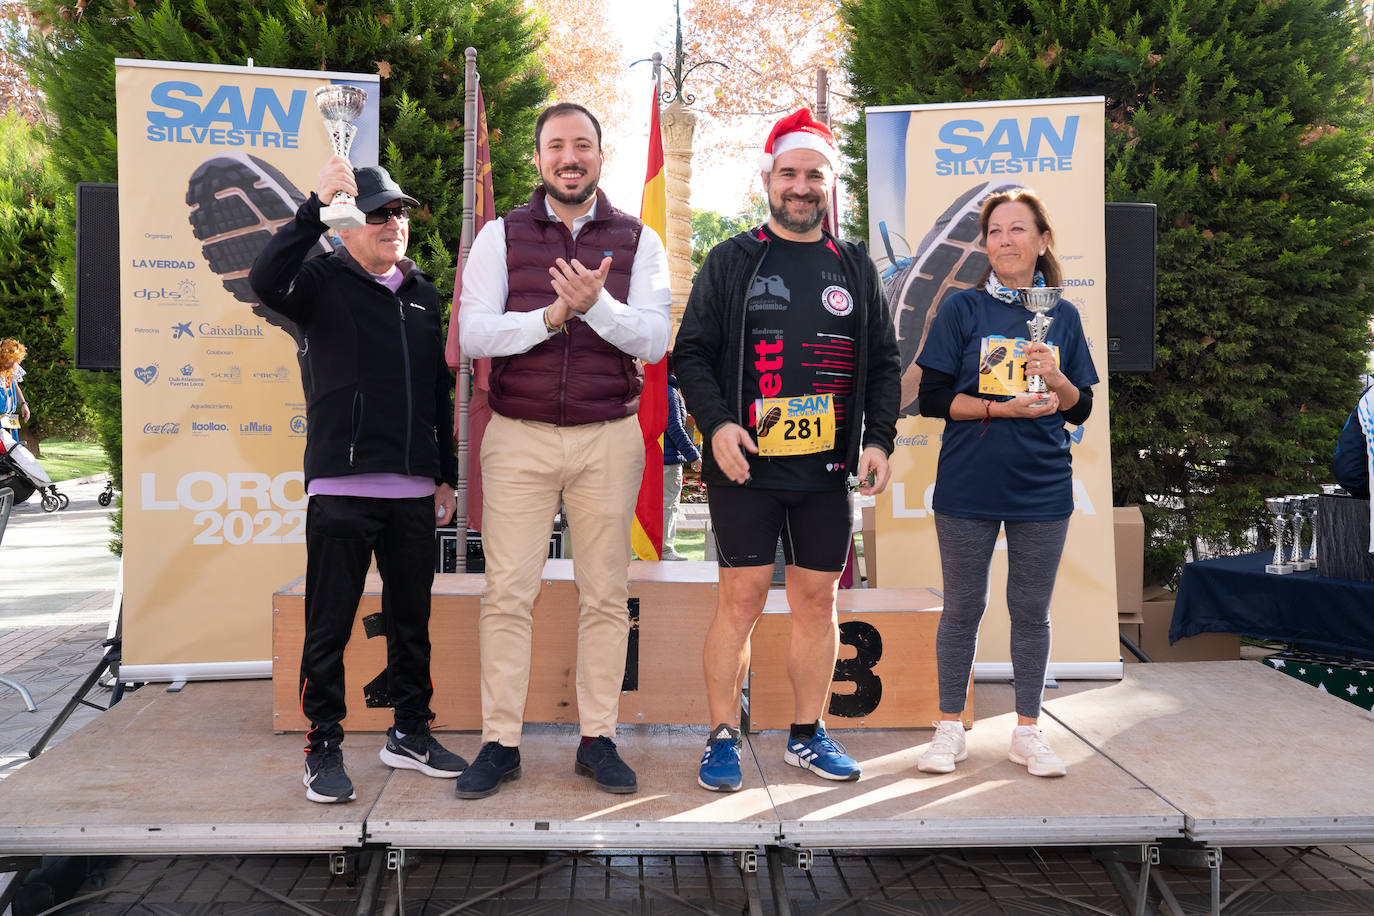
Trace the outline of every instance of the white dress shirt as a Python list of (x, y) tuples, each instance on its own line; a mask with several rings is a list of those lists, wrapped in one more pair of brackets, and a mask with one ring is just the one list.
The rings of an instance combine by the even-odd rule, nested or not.
[[(498, 218), (484, 225), (473, 243), (464, 266), (459, 314), (461, 347), (470, 358), (499, 357), (525, 353), (551, 336), (544, 323), (543, 311), (505, 312), (509, 286), (504, 220)], [(670, 333), (670, 302), (669, 271), (665, 249), (657, 233), (646, 226), (641, 234), (632, 266), (627, 302), (619, 302), (603, 287), (596, 302), (579, 317), (605, 340), (627, 354), (650, 364), (663, 358)], [(594, 198), (590, 210), (573, 221), (572, 234), (575, 239), (585, 224), (595, 217), (597, 202)], [(546, 199), (546, 211), (553, 220), (559, 219)], [(549, 304), (557, 298), (550, 284)], [(600, 263), (584, 265), (594, 270)]]

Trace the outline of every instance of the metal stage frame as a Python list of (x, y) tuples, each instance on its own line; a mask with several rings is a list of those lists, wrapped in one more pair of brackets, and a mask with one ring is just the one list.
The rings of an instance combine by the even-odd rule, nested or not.
[[(572, 772), (576, 726), (529, 725), (522, 746), (523, 777), (486, 800), (463, 802), (452, 796), (452, 783), (386, 767), (376, 758), (383, 736), (351, 733), (344, 754), (359, 798), (349, 805), (315, 805), (302, 798), (300, 735), (271, 733), (271, 685), (262, 681), (194, 682), (175, 693), (146, 686), (0, 783), (0, 864), (22, 865), (44, 855), (239, 856), (304, 853), (327, 855), (334, 869), (367, 872), (360, 886), (375, 893), (388, 870), (391, 892), (403, 902), (411, 853), (543, 852), (548, 864), (518, 877), (510, 888), (566, 866), (609, 870), (607, 880), (634, 881), (671, 912), (712, 911), (612, 863), (611, 850), (639, 856), (731, 855), (751, 913), (793, 913), (786, 878), (842, 850), (899, 854), (914, 864), (874, 883), (872, 894), (924, 867), (976, 868), (957, 857), (957, 850), (1042, 847), (1090, 847), (1118, 888), (1117, 910), (1064, 898), (1071, 911), (1144, 913), (1152, 894), (1166, 901), (1173, 893), (1159, 875), (1163, 865), (1209, 870), (1213, 913), (1222, 911), (1220, 868), (1225, 848), (1298, 847), (1293, 859), (1318, 854), (1303, 847), (1374, 844), (1374, 786), (1368, 778), (1374, 753), (1374, 714), (1252, 662), (1128, 665), (1123, 681), (1062, 683), (1047, 694), (1041, 726), (1070, 769), (1065, 779), (1036, 779), (1006, 758), (1013, 717), (1010, 685), (977, 684), (968, 759), (951, 775), (921, 774), (914, 767), (929, 730), (860, 728), (838, 734), (866, 770), (856, 783), (827, 782), (782, 763), (783, 732), (750, 733), (744, 744), (745, 785), (737, 794), (708, 794), (695, 785), (705, 728), (677, 726), (625, 726), (617, 742), (640, 778), (638, 794), (608, 796)], [(449, 733), (445, 744), (471, 758), (480, 739), (472, 733)], [(498, 885), (481, 892), (486, 902), (509, 889)]]

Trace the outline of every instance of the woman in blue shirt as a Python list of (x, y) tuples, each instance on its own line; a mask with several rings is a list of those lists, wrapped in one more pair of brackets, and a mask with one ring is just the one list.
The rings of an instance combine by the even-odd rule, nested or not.
[(1046, 343), (1024, 346), (1025, 375), (1042, 375), (1049, 389), (1043, 394), (994, 395), (980, 392), (979, 377), (1006, 365), (1029, 335), (1026, 322), (1031, 317), (1017, 289), (1061, 285), (1062, 271), (1053, 252), (1053, 234), (1043, 203), (1029, 190), (1017, 188), (990, 196), (981, 209), (980, 225), (991, 268), (984, 285), (956, 293), (941, 304), (917, 361), (923, 370), (918, 398), (921, 415), (946, 419), (932, 505), (941, 556), (945, 603), (937, 636), (941, 721), (918, 766), (921, 771), (948, 773), (967, 755), (962, 717), (981, 619), (988, 601), (991, 559), (1000, 529), (1005, 525), (1008, 557), (1007, 602), (1011, 619), (1011, 646), (1017, 717), (1009, 757), (1036, 776), (1063, 776), (1065, 765), (1045, 741), (1037, 725), (1050, 646), (1049, 604), (1073, 506), (1070, 439), (1064, 423), (1083, 424), (1091, 410), (1091, 386), (1098, 381), (1076, 308), (1062, 299), (1046, 313), (1051, 320)]

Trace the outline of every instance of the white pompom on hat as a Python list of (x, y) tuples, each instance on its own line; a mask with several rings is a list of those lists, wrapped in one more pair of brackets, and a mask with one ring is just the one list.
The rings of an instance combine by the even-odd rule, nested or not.
[(764, 150), (758, 160), (761, 171), (771, 172), (776, 156), (791, 149), (811, 149), (825, 157), (833, 171), (839, 171), (839, 156), (832, 131), (824, 124), (814, 119), (810, 109), (803, 107), (796, 112), (781, 119), (773, 127), (764, 145)]

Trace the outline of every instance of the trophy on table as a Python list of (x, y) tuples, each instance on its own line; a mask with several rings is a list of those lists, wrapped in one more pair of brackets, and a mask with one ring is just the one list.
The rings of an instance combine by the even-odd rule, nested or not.
[[(350, 85), (325, 85), (315, 89), (315, 100), (324, 120), (334, 153), (347, 159), (357, 128), (352, 122), (362, 113), (366, 99), (366, 90)], [(320, 211), (320, 220), (335, 230), (359, 228), (364, 225), (364, 216), (356, 206), (354, 196), (340, 191)]]
[(1307, 561), (1311, 568), (1318, 568), (1317, 533), (1320, 501), (1318, 494), (1308, 494), (1303, 497), (1311, 528), (1311, 537), (1310, 548), (1307, 555)]
[[(1063, 292), (1063, 287), (1041, 287), (1019, 288), (1018, 292), (1025, 307), (1034, 314), (1032, 319), (1026, 321), (1032, 343), (1045, 343), (1048, 330), (1054, 320), (1045, 314), (1057, 304)], [(1048, 391), (1048, 387), (1042, 375), (1027, 375), (1027, 393), (1045, 395)]]
[(1265, 507), (1273, 515), (1271, 529), (1275, 545), (1273, 561), (1264, 568), (1266, 573), (1281, 575), (1295, 573), (1294, 567), (1285, 561), (1284, 544), (1284, 533), (1287, 527), (1287, 521), (1286, 514), (1288, 506), (1288, 501), (1286, 497), (1265, 498)]
[(1298, 495), (1287, 496), (1289, 509), (1292, 514), (1292, 548), (1289, 562), (1297, 571), (1305, 571), (1311, 569), (1311, 563), (1304, 558), (1303, 547), (1303, 537), (1304, 523), (1307, 519), (1306, 500), (1304, 496)]

